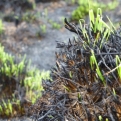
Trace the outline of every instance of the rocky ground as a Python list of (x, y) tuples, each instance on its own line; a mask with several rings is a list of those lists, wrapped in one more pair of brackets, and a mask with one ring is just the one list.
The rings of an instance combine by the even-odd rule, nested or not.
[[(5, 32), (3, 36), (2, 37), (1, 42), (4, 46), (5, 47), (5, 51), (17, 57), (21, 55), (22, 57), (26, 54), (27, 59), (30, 59), (32, 63), (32, 66), (35, 66), (41, 70), (47, 70), (51, 69), (51, 67), (55, 65), (55, 51), (57, 51), (56, 46), (56, 41), (60, 41), (64, 42), (68, 41), (69, 38), (73, 38), (74, 35), (64, 28), (64, 25), (63, 20), (65, 17), (68, 18), (71, 16), (71, 12), (78, 6), (76, 5), (67, 4), (64, 0), (59, 1), (42, 3), (38, 3), (36, 6), (35, 10), (33, 10), (33, 13), (38, 15), (37, 20), (31, 23), (26, 22), (24, 21), (22, 22), (16, 27), (14, 22), (9, 22), (3, 21)], [(121, 22), (121, 14), (120, 3), (119, 5), (115, 10), (109, 11), (104, 13), (104, 19), (107, 14), (113, 22)], [(21, 121), (28, 121), (32, 120), (27, 118), (23, 117), (25, 118), (16, 119), (14, 120)], [(46, 25), (46, 32), (42, 32), (41, 28), (39, 27), (43, 25)], [(57, 28), (51, 24), (56, 23), (60, 24), (61, 27)], [(3, 17), (4, 16), (0, 14), (2, 19)]]

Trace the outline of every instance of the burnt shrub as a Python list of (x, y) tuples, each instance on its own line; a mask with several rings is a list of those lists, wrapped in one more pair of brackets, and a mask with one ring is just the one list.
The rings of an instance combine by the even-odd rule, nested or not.
[(34, 116), (32, 117), (40, 121), (49, 121), (53, 120), (64, 121), (120, 121), (121, 119), (121, 68), (120, 66), (121, 58), (120, 54), (121, 50), (121, 35), (120, 37), (121, 28), (117, 29), (116, 30), (109, 19), (110, 25), (107, 25), (102, 19), (101, 9), (97, 9), (97, 17), (94, 17), (93, 11), (91, 9), (89, 12), (90, 23), (88, 24), (84, 23), (84, 20), (80, 20), (80, 27), (75, 26), (74, 24), (70, 23), (65, 19), (65, 27), (70, 31), (75, 33), (78, 36), (72, 40), (69, 39), (68, 43), (57, 42), (57, 48), (60, 48), (60, 51), (56, 53), (56, 65), (52, 69), (53, 82), (43, 82), (43, 86), (45, 90), (42, 97), (37, 101), (35, 105), (32, 106), (28, 112)]

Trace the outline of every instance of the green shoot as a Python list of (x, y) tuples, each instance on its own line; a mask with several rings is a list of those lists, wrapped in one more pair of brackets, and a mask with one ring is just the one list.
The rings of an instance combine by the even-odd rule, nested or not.
[(4, 30), (4, 28), (2, 20), (0, 18), (0, 35), (3, 34)]
[(6, 109), (5, 112), (6, 115), (9, 116), (9, 109)]
[[(82, 19), (79, 20), (80, 26), (81, 30), (82, 28), (83, 36), (88, 40), (88, 44), (90, 42), (87, 32), (85, 28), (85, 21)], [(83, 21), (84, 25), (83, 27), (82, 23)]]
[(102, 30), (104, 27), (108, 29), (110, 29), (110, 28), (102, 19), (102, 11), (99, 7), (97, 10), (97, 15), (95, 19), (94, 18), (94, 14), (93, 10), (89, 10), (89, 12), (90, 24), (95, 34), (96, 33), (99, 31), (103, 32), (102, 31)]
[(46, 24), (45, 26), (44, 24), (40, 26), (40, 30), (41, 29), (43, 33), (46, 33)]
[(3, 104), (5, 109), (7, 109), (7, 105), (5, 101), (2, 99)]
[[(26, 91), (25, 94), (26, 98), (33, 104), (35, 103), (37, 99), (41, 97), (41, 91), (43, 91), (44, 90), (42, 86), (42, 80), (53, 80), (50, 77), (50, 71), (45, 72), (45, 71), (40, 72), (42, 71), (35, 69), (30, 69), (30, 60), (27, 66), (26, 67), (25, 55), (21, 62), (15, 63), (14, 61), (14, 57), (4, 52), (4, 47), (0, 45), (0, 60), (1, 68), (0, 73), (7, 77), (11, 79), (13, 77), (18, 79), (20, 81), (18, 82), (16, 80), (15, 85), (18, 83), (20, 84), (20, 86), (24, 87)], [(2, 99), (0, 103), (2, 103), (2, 105), (0, 105), (0, 115), (3, 114), (7, 115), (8, 116), (12, 115), (14, 110), (15, 110), (13, 104), (15, 104), (18, 108), (18, 113), (21, 109), (24, 110), (24, 109), (21, 104), (20, 100), (19, 100), (15, 97), (13, 93), (10, 96), (12, 99), (7, 98), (8, 101), (5, 101), (4, 98), (5, 96), (3, 92), (1, 99)], [(21, 77), (23, 74), (24, 71), (25, 77), (21, 79), (21, 78), (18, 77)], [(13, 92), (16, 90), (12, 90)], [(5, 81), (7, 81), (6, 79)]]
[(81, 95), (82, 94), (78, 93), (78, 100), (81, 101), (82, 99), (81, 100)]
[(55, 22), (52, 23), (52, 28), (56, 29), (60, 29), (61, 27), (61, 25)]
[(1, 105), (0, 106), (0, 113), (4, 112), (3, 111), (3, 109)]
[(53, 118), (53, 116), (51, 115), (46, 115), (50, 118)]
[[(109, 21), (111, 26), (112, 26), (115, 31), (116, 29), (111, 21), (107, 15), (108, 22)], [(113, 31), (112, 30), (112, 32), (113, 32)]]
[(26, 56), (24, 56), (23, 60), (18, 64), (18, 68), (20, 73), (22, 73), (22, 72), (25, 67), (25, 62)]
[(109, 121), (107, 117), (106, 120), (107, 121)]
[(118, 75), (121, 81), (121, 66), (119, 66), (121, 63), (120, 59), (118, 55), (116, 55), (116, 64)]
[(78, 21), (78, 20), (83, 18), (87, 15), (88, 15), (89, 10), (92, 9), (94, 12), (95, 15), (98, 8), (100, 8), (104, 11), (107, 10), (111, 10), (117, 7), (117, 6), (119, 2), (116, 0), (114, 0), (114, 1), (107, 4), (97, 2), (97, 0), (79, 0), (77, 1), (79, 5), (79, 7), (77, 7), (77, 9), (72, 12), (72, 20), (74, 20)]
[(94, 52), (95, 51), (91, 50), (92, 56), (90, 56), (90, 63), (92, 70), (94, 65), (96, 66), (96, 71), (99, 77), (105, 86), (104, 78), (101, 72), (97, 63), (96, 56), (95, 58)]
[(70, 92), (70, 90), (67, 86), (63, 85), (64, 88), (69, 92)]
[(69, 77), (72, 78), (72, 72), (70, 70), (69, 75)]
[(104, 78), (98, 66), (96, 69), (96, 71), (99, 77), (102, 81), (105, 86)]
[(75, 0), (71, 0), (72, 4), (76, 3), (75, 2)]
[(90, 63), (92, 71), (94, 68), (95, 61), (95, 57), (94, 56), (90, 56)]
[(99, 117), (99, 121), (102, 121), (103, 119), (101, 115), (99, 115), (98, 119)]
[(51, 20), (49, 20), (49, 22), (52, 26), (53, 29), (60, 29), (61, 27), (62, 26), (58, 23)]
[(34, 1), (32, 4), (32, 8), (35, 9), (36, 7), (36, 3)]
[(116, 96), (116, 92), (114, 88), (113, 89), (113, 94), (115, 98)]
[[(89, 11), (90, 25), (92, 29), (94, 32), (95, 33), (97, 34), (96, 39), (95, 37), (94, 47), (96, 43), (97, 42), (100, 35), (100, 33), (98, 33), (104, 31), (104, 28), (106, 28), (105, 32), (104, 33), (103, 37), (101, 41), (100, 48), (102, 47), (102, 44), (105, 38), (107, 40), (110, 34), (111, 29), (102, 19), (102, 12), (100, 8), (98, 8), (97, 11), (97, 16), (98, 17), (94, 18), (94, 13), (92, 9), (90, 10)], [(111, 25), (112, 25), (112, 24), (110, 21)]]
[(93, 27), (92, 23), (96, 22), (94, 20), (94, 14), (92, 8), (89, 12), (89, 15), (91, 28), (93, 28)]

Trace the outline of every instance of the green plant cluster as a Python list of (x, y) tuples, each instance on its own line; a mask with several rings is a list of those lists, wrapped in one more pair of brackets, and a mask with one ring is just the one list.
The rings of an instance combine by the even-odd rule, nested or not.
[(46, 25), (44, 24), (42, 25), (40, 25), (40, 30), (43, 32), (41, 33), (46, 33)]
[(118, 2), (119, 1), (115, 0), (114, 1), (107, 4), (102, 3), (98, 2), (96, 1), (98, 0), (78, 0), (79, 7), (77, 7), (77, 9), (72, 12), (72, 18), (70, 19), (77, 21), (80, 19), (82, 19), (86, 16), (87, 16), (90, 9), (94, 9), (93, 10), (96, 15), (97, 8), (101, 8), (103, 11), (108, 10), (110, 10), (115, 9), (118, 4)]
[[(102, 46), (107, 43), (108, 40), (111, 33), (115, 33), (112, 31), (116, 29), (115, 28), (109, 18), (107, 17), (109, 21), (110, 25), (110, 26), (103, 21), (101, 17), (102, 17), (102, 11), (99, 7), (97, 10), (97, 14), (95, 19), (94, 14), (94, 13), (92, 9), (90, 10), (89, 11), (90, 24), (92, 31), (96, 34), (95, 39), (93, 42), (93, 48), (99, 44), (99, 49), (102, 49)], [(98, 62), (95, 55), (94, 50), (95, 49), (91, 49), (90, 54), (91, 52), (90, 61), (90, 65), (92, 70), (96, 69), (96, 72), (99, 77), (102, 81), (105, 86), (106, 82), (104, 80), (103, 74), (101, 72), (99, 67)], [(89, 38), (88, 34), (85, 28), (85, 26), (83, 26), (81, 20), (80, 21), (80, 26), (83, 31), (83, 33), (82, 31), (84, 37), (87, 38), (88, 41), (84, 44), (85, 49), (87, 45), (88, 46), (91, 42)], [(117, 67), (119, 62), (120, 64), (120, 60), (118, 54), (116, 57), (117, 62), (116, 60), (116, 62)], [(99, 39), (101, 35), (99, 34), (103, 33), (103, 37), (102, 37), (100, 42)], [(119, 73), (118, 74), (120, 77)], [(119, 70), (118, 72), (120, 72)]]
[(60, 29), (61, 27), (62, 26), (58, 23), (53, 21), (54, 20), (49, 20), (49, 22), (52, 26), (53, 29)]
[(43, 78), (45, 80), (51, 80), (50, 77), (50, 72), (48, 71), (39, 71), (38, 69), (30, 67), (30, 62), (26, 61), (25, 57), (18, 63), (15, 62), (15, 58), (12, 56), (4, 52), (4, 48), (1, 44), (0, 47), (0, 79), (1, 77), (0, 86), (0, 94), (1, 92), (0, 99), (0, 116), (3, 117), (13, 117), (17, 115), (23, 115), (25, 112), (25, 107), (34, 104), (39, 97), (41, 97), (41, 92), (43, 91), (42, 82)]
[(25, 21), (29, 23), (36, 21), (39, 16), (38, 17), (38, 13), (34, 14), (36, 13), (27, 12), (23, 14), (20, 19), (22, 20), (20, 21)]

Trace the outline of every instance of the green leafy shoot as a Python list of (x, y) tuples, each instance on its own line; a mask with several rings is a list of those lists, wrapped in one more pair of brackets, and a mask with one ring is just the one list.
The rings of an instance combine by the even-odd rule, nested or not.
[[(116, 29), (111, 21), (108, 16), (106, 16), (108, 20), (110, 23), (111, 26), (115, 31)], [(113, 34), (113, 31), (112, 32)]]
[(95, 19), (94, 14), (94, 13), (92, 9), (90, 10), (89, 11), (90, 24), (92, 29), (93, 29), (94, 33), (98, 33), (96, 32), (101, 31), (102, 32), (104, 28), (104, 27), (110, 30), (110, 28), (102, 19), (102, 11), (99, 7), (97, 10), (97, 15)]
[(81, 100), (81, 95), (82, 94), (78, 93), (78, 100), (81, 101), (82, 99)]
[(89, 12), (89, 15), (91, 28), (93, 28), (93, 25), (95, 21), (94, 22), (94, 18), (95, 20), (94, 15), (92, 8)]
[(98, 66), (96, 69), (96, 71), (99, 77), (102, 81), (105, 86), (104, 78)]
[(52, 24), (52, 28), (56, 29), (60, 29), (61, 27), (61, 25), (56, 22), (53, 22)]
[(103, 119), (101, 115), (99, 115), (98, 119), (99, 117), (99, 121), (102, 121)]
[(91, 50), (92, 55), (90, 57), (90, 61), (91, 69), (94, 69), (94, 66), (96, 66), (96, 71), (99, 77), (105, 86), (105, 84), (104, 78), (101, 72), (97, 63), (96, 56), (95, 58), (94, 52), (95, 51)]
[(107, 117), (106, 120), (107, 121), (109, 121)]
[(6, 102), (2, 99), (3, 104), (5, 109), (7, 109), (7, 107)]
[(109, 8), (111, 10), (116, 8), (117, 5), (118, 7), (119, 2), (118, 4), (118, 0), (113, 0), (112, 2), (108, 3), (107, 8)]
[(63, 85), (63, 86), (66, 90), (66, 91), (70, 92), (70, 90), (67, 86)]
[(92, 54), (90, 57), (90, 62), (91, 68), (93, 71), (94, 67), (95, 61), (95, 58)]
[(42, 33), (46, 33), (46, 25), (44, 24), (42, 25), (40, 25), (40, 29), (42, 30)]
[(46, 115), (50, 118), (53, 118), (53, 116), (51, 115)]
[(121, 63), (120, 59), (118, 55), (116, 55), (116, 64), (118, 75), (121, 81)]
[(38, 71), (40, 70), (34, 69), (30, 71), (29, 72), (24, 81), (24, 84), (27, 90), (26, 97), (27, 95), (28, 99), (32, 101), (32, 103), (33, 105), (40, 96), (41, 98), (41, 93), (40, 92), (44, 90), (42, 86), (42, 80), (51, 80), (52, 82), (52, 79), (50, 77), (50, 71), (45, 71), (47, 72), (43, 71), (39, 72), (41, 71)]
[[(107, 41), (110, 34), (111, 30), (112, 31), (110, 27), (102, 20), (102, 11), (99, 7), (97, 10), (97, 15), (95, 19), (94, 14), (94, 13), (92, 9), (90, 10), (89, 11), (90, 24), (91, 28), (94, 32), (95, 33), (97, 34), (96, 39), (95, 37), (94, 47), (95, 45), (98, 41), (98, 39), (100, 35), (100, 32), (101, 34), (104, 30), (105, 28), (105, 31), (103, 37), (101, 41), (100, 48), (102, 47), (102, 43), (103, 43), (105, 38)], [(112, 24), (110, 20), (111, 26)]]
[(116, 92), (114, 88), (113, 89), (113, 94), (115, 98), (116, 96)]
[(3, 111), (3, 109), (1, 105), (0, 106), (0, 113), (4, 112)]
[(72, 78), (72, 72), (70, 70), (69, 75), (69, 77)]
[(9, 99), (8, 102), (8, 108), (11, 114), (12, 114), (12, 105)]
[(81, 31), (82, 29), (83, 35), (88, 41), (89, 44), (90, 42), (87, 32), (85, 28), (85, 20), (83, 19), (81, 19), (79, 20)]
[(3, 34), (4, 30), (4, 28), (2, 20), (0, 18), (0, 35)]
[(108, 40), (108, 38), (110, 34), (110, 30), (108, 29), (106, 29), (103, 36), (100, 46), (101, 49), (102, 45), (103, 41), (104, 43), (104, 39)]
[[(42, 84), (42, 80), (52, 80), (50, 76), (50, 71), (41, 71), (30, 66), (30, 60), (27, 66), (26, 56), (24, 56), (24, 57), (20, 62), (16, 63), (15, 64), (14, 57), (6, 53), (5, 54), (4, 48), (0, 43), (0, 63), (1, 67), (0, 72), (2, 77), (4, 75), (6, 77), (10, 79), (11, 80), (3, 80), (7, 82), (10, 81), (11, 81), (12, 77), (19, 80), (19, 82), (20, 86), (24, 87), (26, 91), (25, 92), (25, 98), (32, 104), (34, 104), (38, 98), (40, 98), (42, 93), (40, 93), (44, 90)], [(13, 112), (16, 110), (16, 111), (17, 113), (23, 108), (20, 101), (15, 97), (14, 92), (16, 90), (12, 89), (13, 93), (11, 94), (9, 99), (8, 96), (6, 100), (6, 95), (4, 95), (4, 92), (0, 94), (2, 94), (0, 103), (3, 105), (0, 105), (0, 117), (1, 115), (5, 115), (9, 116), (14, 115)], [(17, 110), (15, 108), (16, 107), (12, 104), (14, 104), (18, 107)], [(17, 81), (16, 80), (15, 85), (17, 85)], [(4, 91), (3, 89), (2, 91)], [(23, 110), (24, 112), (24, 109)]]
[(22, 72), (25, 67), (25, 62), (26, 56), (24, 56), (23, 60), (18, 64), (18, 68), (20, 73), (22, 73)]
[(92, 9), (94, 12), (95, 15), (98, 8), (100, 8), (104, 11), (109, 10), (111, 10), (117, 7), (119, 3), (118, 0), (115, 0), (106, 4), (102, 2), (98, 2), (97, 0), (77, 0), (77, 1), (79, 5), (79, 7), (77, 7), (77, 9), (72, 12), (72, 20), (74, 20), (78, 21), (78, 20), (83, 18), (87, 15), (88, 15), (89, 10)]

